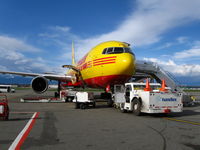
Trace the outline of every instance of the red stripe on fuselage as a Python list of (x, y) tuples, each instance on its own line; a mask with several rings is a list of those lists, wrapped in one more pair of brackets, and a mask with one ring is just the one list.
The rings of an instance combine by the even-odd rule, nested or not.
[(116, 62), (114, 61), (112, 62), (108, 62), (95, 64), (93, 66), (103, 65), (108, 64), (112, 64)]
[(105, 57), (92, 60), (95, 61), (106, 59), (112, 58), (116, 58), (118, 56), (113, 56), (111, 57)]
[(111, 61), (115, 61), (117, 59), (108, 59), (106, 60), (94, 61), (94, 63), (106, 62)]

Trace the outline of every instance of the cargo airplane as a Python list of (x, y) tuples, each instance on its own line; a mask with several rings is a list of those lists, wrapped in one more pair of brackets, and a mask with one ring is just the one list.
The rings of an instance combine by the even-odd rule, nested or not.
[(48, 88), (48, 80), (56, 80), (60, 82), (64, 82), (67, 85), (85, 85), (89, 87), (98, 88), (103, 88), (108, 92), (114, 84), (122, 84), (129, 80), (135, 72), (135, 56), (131, 50), (129, 44), (127, 43), (116, 41), (107, 41), (109, 42), (104, 42), (98, 45), (93, 48), (79, 61), (75, 64), (74, 55), (74, 49), (72, 45), (72, 65), (63, 65), (64, 68), (69, 68), (68, 73), (61, 75), (57, 74), (45, 73), (44, 74), (34, 73), (16, 72), (10, 71), (0, 71), (0, 73), (5, 74), (11, 74), (25, 76), (30, 76), (34, 77), (31, 83), (33, 90), (37, 93), (41, 93), (45, 92)]

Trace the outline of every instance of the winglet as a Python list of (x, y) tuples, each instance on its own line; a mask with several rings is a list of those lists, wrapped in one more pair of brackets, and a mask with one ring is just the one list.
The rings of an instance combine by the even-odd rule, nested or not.
[(74, 42), (72, 40), (72, 65), (75, 66), (75, 59), (74, 46)]

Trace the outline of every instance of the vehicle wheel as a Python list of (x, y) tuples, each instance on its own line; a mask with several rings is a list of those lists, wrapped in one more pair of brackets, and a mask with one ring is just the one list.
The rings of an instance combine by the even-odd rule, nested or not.
[(5, 120), (8, 120), (9, 118), (9, 112), (5, 118)]
[(120, 110), (122, 113), (126, 113), (128, 111), (123, 108), (120, 108)]
[(115, 104), (112, 105), (114, 106), (112, 107), (117, 108), (117, 105)]
[(72, 98), (71, 97), (67, 97), (67, 102), (72, 102)]
[(66, 97), (65, 100), (65, 102), (69, 102), (68, 99), (68, 97)]
[(75, 105), (75, 109), (79, 109), (80, 108), (80, 104), (76, 102)]
[(96, 106), (96, 102), (93, 102), (93, 108), (97, 107)]
[(125, 104), (121, 103), (119, 108), (122, 113), (126, 113), (128, 111), (124, 109), (124, 105)]
[(59, 93), (57, 92), (55, 92), (54, 95), (55, 98), (59, 97)]
[(107, 103), (108, 107), (113, 107), (113, 103), (112, 99), (109, 99)]
[(7, 106), (7, 114), (5, 120), (8, 120), (9, 118), (9, 106)]
[(80, 105), (80, 109), (86, 109), (86, 104), (81, 103)]
[(141, 105), (142, 105), (140, 101), (138, 100), (140, 99), (137, 99), (133, 100), (133, 113), (137, 116), (141, 115)]
[(73, 100), (72, 96), (71, 98), (70, 96), (68, 99), (69, 102), (72, 102)]

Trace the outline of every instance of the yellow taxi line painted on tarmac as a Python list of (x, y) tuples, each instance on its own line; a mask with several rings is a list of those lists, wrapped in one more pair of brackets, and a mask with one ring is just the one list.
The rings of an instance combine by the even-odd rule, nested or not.
[(194, 125), (199, 125), (200, 127), (200, 123), (198, 122), (189, 121), (185, 120), (176, 119), (172, 118), (164, 117), (164, 119), (178, 122), (186, 123)]

